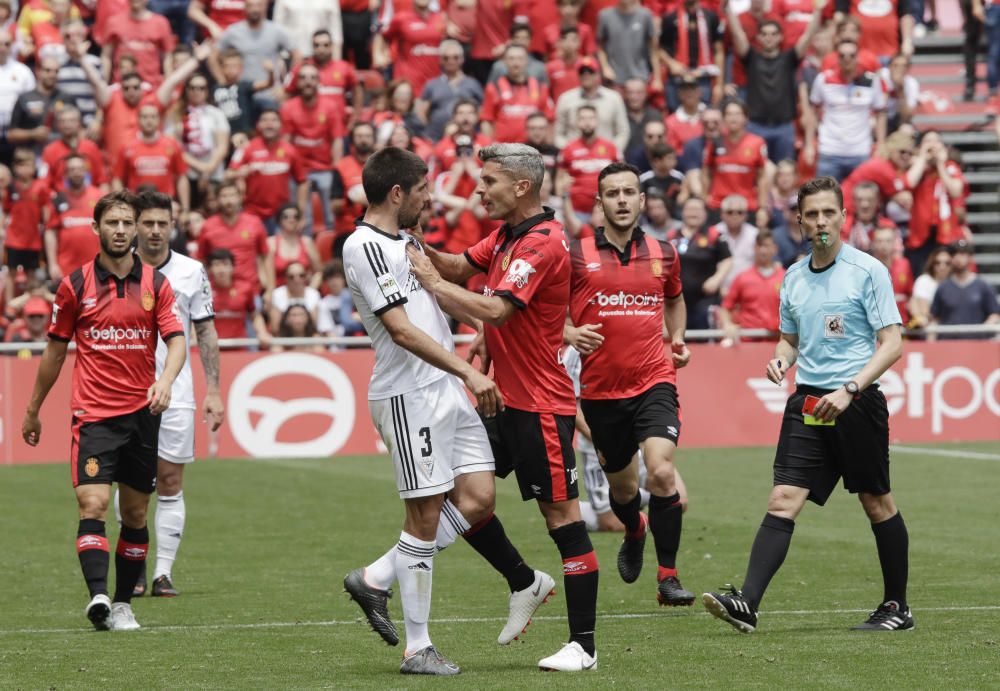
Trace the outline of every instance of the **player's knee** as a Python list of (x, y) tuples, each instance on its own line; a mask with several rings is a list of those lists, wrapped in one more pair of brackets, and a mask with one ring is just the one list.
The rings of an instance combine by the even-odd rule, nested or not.
[(81, 519), (94, 519), (103, 520), (107, 512), (109, 503), (108, 498), (92, 495), (78, 497), (79, 513)]
[(792, 489), (781, 486), (776, 486), (772, 490), (768, 503), (767, 511), (771, 514), (784, 518), (794, 519), (797, 515), (804, 503), (807, 492), (803, 493), (797, 492)]
[(469, 523), (473, 525), (486, 518), (494, 512), (495, 508), (495, 493), (484, 488), (480, 490), (464, 493), (458, 500), (457, 505), (459, 510), (462, 515)]
[(132, 528), (140, 528), (146, 525), (147, 511), (147, 506), (142, 503), (130, 506), (122, 506), (121, 511), (122, 523), (126, 526)]
[(168, 497), (177, 495), (182, 490), (181, 475), (169, 475), (157, 478), (157, 486), (156, 490), (158, 496)]
[(616, 478), (615, 481), (609, 483), (610, 494), (615, 501), (620, 504), (624, 504), (632, 500), (639, 491), (638, 482), (637, 478)]
[(864, 493), (859, 493), (859, 499), (866, 514), (872, 523), (879, 523), (889, 519), (897, 512), (897, 510), (893, 500), (891, 494), (875, 495)]
[(675, 489), (675, 476), (673, 463), (658, 463), (656, 466), (649, 470), (647, 478), (647, 485), (653, 493), (663, 496), (668, 496), (674, 493)]

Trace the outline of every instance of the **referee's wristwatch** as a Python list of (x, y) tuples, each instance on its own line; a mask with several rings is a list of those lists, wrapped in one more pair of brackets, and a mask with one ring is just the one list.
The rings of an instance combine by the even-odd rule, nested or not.
[(854, 380), (847, 382), (844, 386), (845, 390), (856, 399), (860, 396), (860, 390), (859, 386)]

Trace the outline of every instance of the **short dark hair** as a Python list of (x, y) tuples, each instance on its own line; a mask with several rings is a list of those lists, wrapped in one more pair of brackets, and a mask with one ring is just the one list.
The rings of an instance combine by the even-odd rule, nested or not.
[(676, 151), (673, 146), (664, 142), (657, 142), (651, 146), (649, 150), (649, 156), (652, 158), (661, 158), (670, 155), (676, 155)]
[(376, 128), (371, 122), (367, 121), (357, 121), (351, 126), (349, 134), (349, 138), (352, 142), (356, 131), (360, 128), (365, 127), (369, 128), (372, 131), (373, 137), (376, 133)]
[(723, 102), (721, 106), (721, 112), (724, 114), (729, 107), (735, 105), (740, 109), (745, 117), (748, 117), (748, 108), (745, 102), (737, 98), (732, 98)]
[(127, 81), (137, 81), (142, 82), (142, 77), (136, 72), (129, 72), (122, 75), (119, 80), (120, 83), (123, 84)]
[(322, 271), (322, 280), (326, 281), (335, 276), (340, 276), (346, 278), (342, 260), (334, 258), (324, 265)]
[(780, 22), (776, 20), (772, 19), (766, 19), (759, 23), (757, 30), (759, 34), (765, 27), (772, 26), (777, 29), (779, 33), (783, 33), (783, 28)]
[(99, 199), (94, 208), (94, 221), (99, 224), (107, 211), (114, 206), (128, 206), (135, 214), (136, 208), (136, 198), (134, 194), (126, 189), (104, 195)]
[(263, 108), (258, 111), (257, 122), (266, 114), (273, 114), (277, 116), (280, 122), (282, 118), (280, 110), (274, 107), (267, 106)]
[(321, 36), (326, 36), (332, 40), (332, 36), (329, 30), (324, 28), (322, 28), (317, 30), (312, 34), (311, 38), (314, 39)]
[(241, 199), (243, 198), (243, 194), (239, 187), (234, 180), (224, 180), (219, 183), (215, 189), (215, 194), (217, 198), (220, 196), (222, 191), (228, 188), (231, 188), (236, 190)]
[(579, 35), (579, 29), (575, 26), (571, 26), (567, 27), (562, 27), (560, 30), (560, 38), (564, 37), (570, 34), (575, 34)]
[(634, 174), (638, 180), (641, 174), (638, 168), (628, 163), (617, 161), (608, 165), (600, 171), (598, 178), (598, 191), (600, 192), (602, 182), (607, 177), (618, 173), (629, 172)]
[(476, 102), (468, 98), (460, 98), (456, 100), (452, 108), (452, 115), (454, 116), (459, 108), (463, 106), (471, 106), (478, 114), (479, 107)]
[(275, 215), (275, 218), (279, 220), (281, 219), (285, 212), (291, 210), (296, 212), (298, 218), (302, 218), (302, 213), (297, 204), (290, 202), (286, 202), (280, 206)]
[(760, 245), (769, 240), (774, 242), (774, 234), (770, 228), (760, 228), (755, 240), (755, 245)]
[(593, 112), (596, 116), (597, 112), (597, 108), (590, 104), (583, 104), (578, 107), (576, 111), (577, 115), (584, 111), (588, 111)]
[(154, 189), (144, 191), (136, 195), (135, 206), (136, 217), (137, 221), (143, 211), (155, 209), (165, 210), (172, 215), (172, 199), (167, 195)]
[(428, 172), (427, 164), (414, 153), (394, 147), (388, 147), (373, 154), (365, 164), (362, 173), (362, 185), (370, 206), (384, 203), (394, 186), (399, 185), (404, 193), (408, 193), (424, 179)]
[(206, 262), (209, 266), (214, 262), (228, 262), (235, 265), (235, 258), (232, 252), (226, 248), (218, 248), (210, 251), (206, 258)]
[(238, 49), (234, 48), (228, 48), (221, 51), (220, 56), (220, 61), (223, 62), (227, 60), (234, 59), (238, 59), (243, 61), (243, 55)]
[(64, 167), (70, 160), (77, 159), (82, 161), (89, 166), (89, 162), (88, 159), (77, 151), (73, 151), (66, 155), (62, 160)]
[(512, 24), (510, 31), (510, 36), (512, 37), (519, 33), (523, 31), (528, 31), (529, 35), (533, 35), (533, 29), (529, 24), (520, 22)]
[(838, 182), (832, 177), (827, 176), (813, 179), (801, 185), (798, 191), (798, 209), (802, 209), (806, 198), (823, 192), (834, 192), (837, 196), (839, 207), (843, 208), (844, 202), (842, 189)]

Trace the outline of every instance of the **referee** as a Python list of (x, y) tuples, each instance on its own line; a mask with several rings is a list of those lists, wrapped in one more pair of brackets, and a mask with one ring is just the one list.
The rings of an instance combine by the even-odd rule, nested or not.
[(790, 267), (782, 284), (780, 299), (780, 339), (766, 373), (773, 383), (781, 384), (791, 366), (798, 362), (796, 389), (786, 404), (774, 463), (773, 486), (766, 513), (751, 550), (747, 572), (741, 592), (730, 586), (727, 593), (704, 593), (702, 602), (713, 615), (748, 633), (756, 629), (759, 604), (770, 581), (787, 555), (797, 516), (808, 499), (823, 506), (841, 476), (848, 491), (858, 495), (874, 533), (884, 581), (883, 601), (856, 630), (878, 631), (907, 630), (915, 625), (906, 600), (908, 565), (908, 533), (890, 492), (888, 448), (888, 409), (876, 380), (902, 355), (900, 319), (887, 269), (877, 260), (841, 242), (841, 229), (845, 218), (842, 189), (834, 179), (822, 176), (803, 185), (798, 192), (798, 222), (812, 249), (811, 254)]

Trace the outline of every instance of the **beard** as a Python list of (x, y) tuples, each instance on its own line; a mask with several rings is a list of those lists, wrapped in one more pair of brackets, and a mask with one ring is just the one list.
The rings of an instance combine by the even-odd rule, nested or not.
[(423, 210), (422, 207), (415, 209), (400, 209), (398, 220), (398, 224), (400, 228), (415, 228), (419, 222), (421, 214)]
[(581, 129), (580, 131), (582, 139), (588, 139), (594, 136), (596, 129), (592, 129), (586, 130)]
[(354, 148), (357, 153), (361, 155), (366, 155), (370, 154), (373, 150), (374, 146), (367, 143), (362, 144), (356, 144)]
[(123, 258), (132, 252), (133, 243), (129, 243), (124, 250), (118, 250), (114, 249), (110, 241), (106, 241), (104, 237), (100, 237), (100, 244), (102, 251), (110, 257), (116, 259)]

